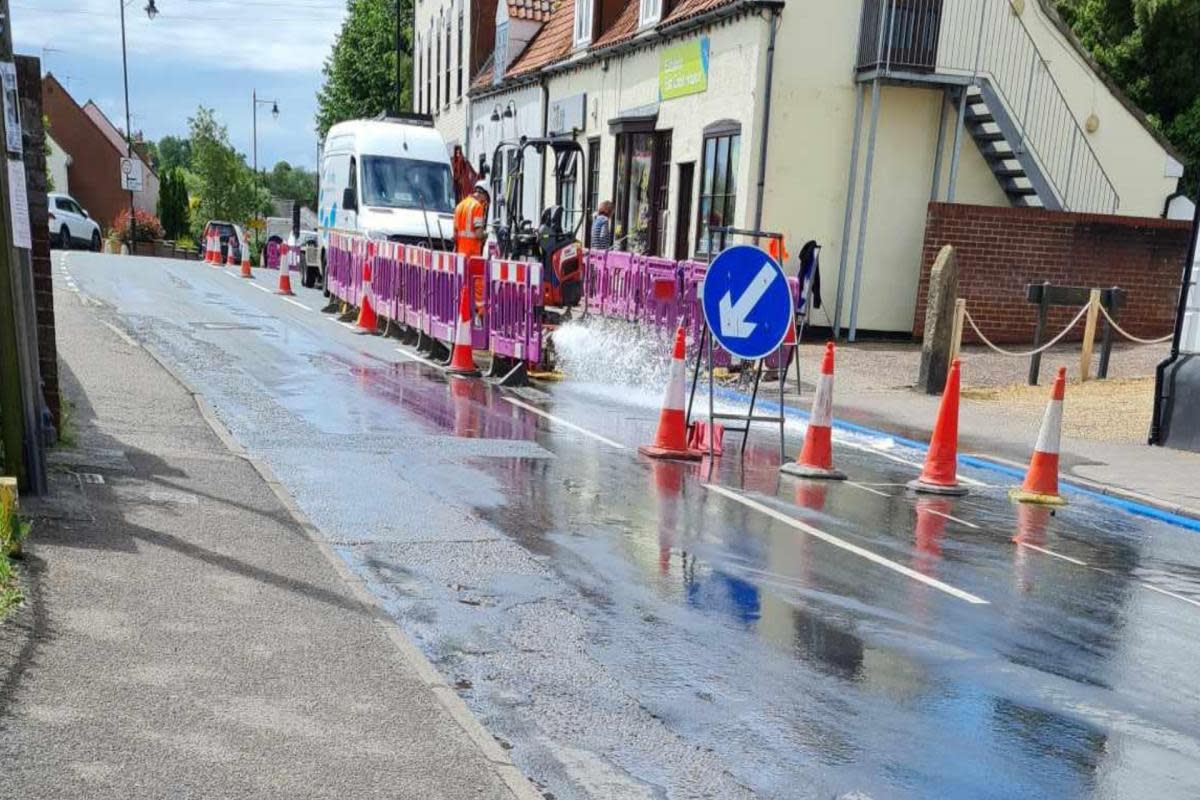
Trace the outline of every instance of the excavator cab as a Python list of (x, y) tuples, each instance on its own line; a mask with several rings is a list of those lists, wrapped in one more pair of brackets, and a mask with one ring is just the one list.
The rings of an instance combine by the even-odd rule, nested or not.
[(536, 227), (524, 214), (522, 191), (526, 151), (531, 148), (543, 157), (544, 164), (552, 157), (555, 171), (556, 197), (559, 188), (569, 176), (586, 174), (586, 157), (582, 147), (574, 139), (567, 137), (522, 138), (518, 143), (503, 142), (496, 149), (492, 164), (508, 163), (509, 168), (502, 182), (498, 176), (495, 184), (502, 198), (496, 217), (496, 238), (502, 257), (514, 259), (535, 259), (543, 265), (543, 301), (546, 307), (574, 308), (582, 299), (582, 245), (577, 236), (583, 221), (582, 217), (572, 230), (564, 229), (565, 210), (557, 205), (544, 209)]

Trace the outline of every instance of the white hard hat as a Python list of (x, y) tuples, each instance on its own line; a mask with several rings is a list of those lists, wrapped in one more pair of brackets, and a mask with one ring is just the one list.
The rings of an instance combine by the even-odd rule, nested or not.
[(488, 182), (485, 180), (478, 180), (474, 185), (474, 190), (481, 190), (490, 196), (490, 188)]

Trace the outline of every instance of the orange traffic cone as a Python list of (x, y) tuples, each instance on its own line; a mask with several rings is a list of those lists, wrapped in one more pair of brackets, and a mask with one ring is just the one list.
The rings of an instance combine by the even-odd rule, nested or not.
[(206, 236), (205, 262), (211, 265), (215, 263), (216, 254), (213, 247), (213, 235)]
[(448, 371), (452, 374), (467, 377), (477, 377), (481, 374), (474, 362), (472, 352), (471, 312), (471, 295), (469, 287), (465, 283), (461, 290), (458, 323), (456, 327), (455, 339)]
[(847, 475), (833, 468), (832, 459), (831, 436), (834, 363), (834, 343), (828, 341), (822, 362), (820, 376), (802, 450), (796, 462), (788, 463), (780, 468), (782, 472), (802, 477), (836, 480), (844, 480)]
[(238, 267), (239, 263), (235, 255), (232, 236), (228, 243), (226, 265), (234, 268)]
[(959, 402), (961, 363), (957, 358), (950, 368), (923, 470), (919, 478), (909, 483), (909, 487), (918, 492), (948, 495), (964, 495), (968, 492), (967, 488), (959, 483), (956, 476)]
[(378, 319), (373, 304), (371, 258), (364, 260), (362, 291), (360, 303), (360, 312), (356, 322), (357, 328), (356, 333), (365, 334), (377, 334)]
[(244, 245), (242, 249), (242, 257), (240, 267), (240, 276), (244, 278), (253, 278), (250, 257), (250, 249), (248, 245)]
[(1060, 367), (1054, 382), (1050, 400), (1046, 410), (1028, 472), (1022, 486), (1010, 492), (1010, 497), (1017, 502), (1047, 505), (1066, 505), (1066, 500), (1060, 495), (1058, 483), (1060, 439), (1066, 378), (1066, 367)]
[(281, 295), (294, 295), (290, 281), (290, 267), (289, 263), (291, 246), (285, 244), (280, 244), (280, 271), (278, 287), (275, 293)]
[(686, 376), (686, 333), (682, 325), (677, 332), (673, 350), (669, 379), (660, 416), (656, 438), (653, 445), (639, 447), (638, 452), (653, 458), (700, 460), (703, 454), (688, 448), (684, 403)]

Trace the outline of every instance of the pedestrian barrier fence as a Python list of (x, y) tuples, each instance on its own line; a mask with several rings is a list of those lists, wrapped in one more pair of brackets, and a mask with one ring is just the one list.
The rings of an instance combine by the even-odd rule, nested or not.
[[(472, 344), (475, 350), (489, 350), (498, 355), (533, 363), (541, 361), (543, 345), (543, 269), (540, 263), (458, 255), (417, 246), (373, 240), (343, 232), (330, 232), (326, 252), (327, 286), (331, 295), (353, 307), (361, 303), (363, 267), (371, 261), (373, 297), (378, 315), (451, 346), (454, 340), (462, 286), (468, 286), (475, 305), (472, 317)], [(682, 325), (695, 355), (704, 325), (700, 293), (708, 265), (695, 261), (679, 261), (616, 251), (584, 251), (583, 299), (579, 313), (632, 322), (669, 340)], [(728, 366), (733, 358), (718, 347), (714, 352), (714, 365)], [(788, 281), (799, 309), (800, 283), (793, 277)], [(766, 359), (769, 368), (779, 368), (779, 353)]]

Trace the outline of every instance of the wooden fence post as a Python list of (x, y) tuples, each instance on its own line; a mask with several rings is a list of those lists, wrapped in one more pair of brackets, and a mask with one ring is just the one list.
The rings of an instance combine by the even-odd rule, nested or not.
[(1100, 307), (1101, 293), (1100, 289), (1092, 289), (1089, 296), (1088, 306), (1081, 355), (1081, 382), (1086, 382), (1090, 376), (1091, 363), (1094, 347), (1096, 330)]

